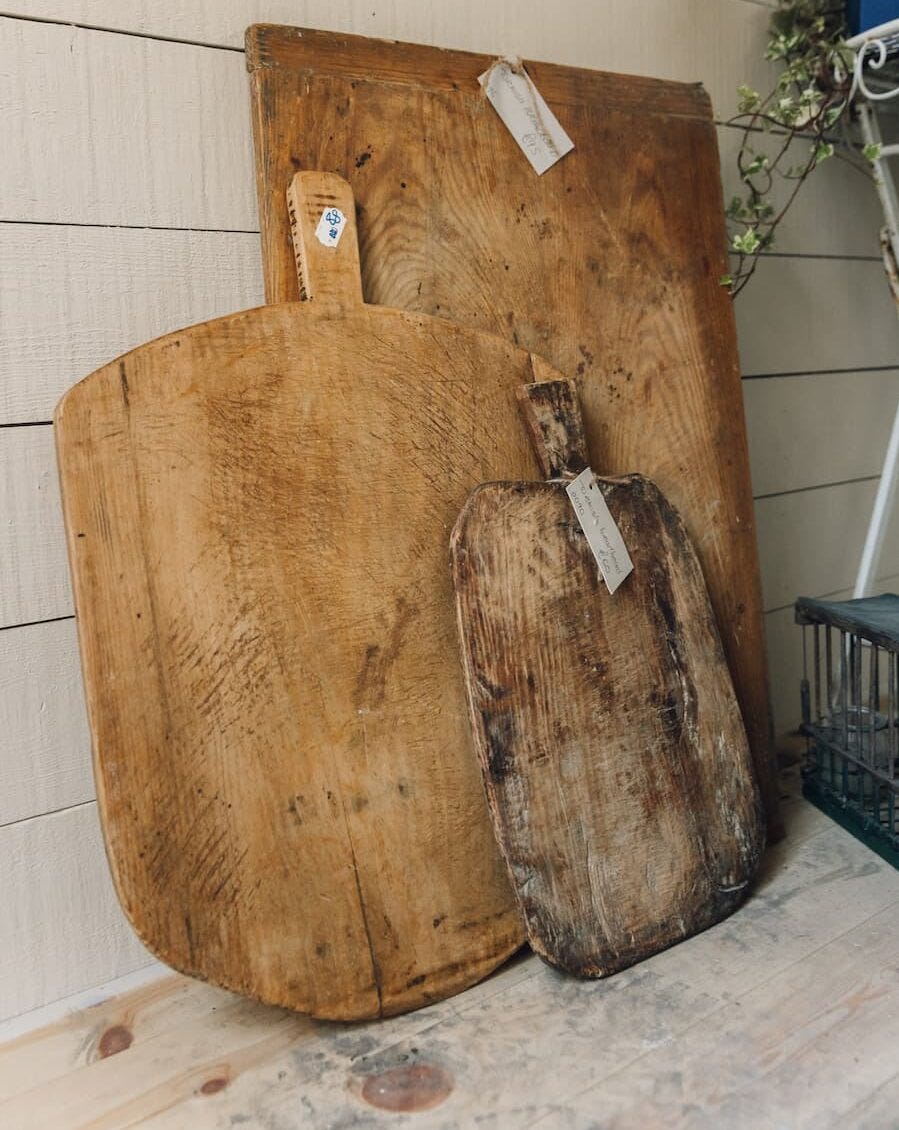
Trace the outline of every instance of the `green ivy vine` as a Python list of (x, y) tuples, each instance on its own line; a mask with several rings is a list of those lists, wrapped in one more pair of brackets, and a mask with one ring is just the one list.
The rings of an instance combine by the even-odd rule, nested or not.
[(737, 114), (726, 123), (741, 129), (741, 142), (737, 156), (737, 169), (741, 184), (740, 194), (733, 197), (726, 208), (732, 268), (720, 281), (736, 297), (757, 269), (760, 254), (774, 246), (777, 228), (794, 203), (804, 182), (821, 163), (834, 157), (845, 160), (870, 175), (870, 161), (879, 157), (878, 147), (859, 148), (847, 139), (846, 128), (851, 115), (850, 96), (854, 52), (846, 46), (845, 3), (834, 0), (780, 0), (771, 17), (765, 57), (782, 68), (771, 91), (765, 96), (745, 85), (739, 86)]

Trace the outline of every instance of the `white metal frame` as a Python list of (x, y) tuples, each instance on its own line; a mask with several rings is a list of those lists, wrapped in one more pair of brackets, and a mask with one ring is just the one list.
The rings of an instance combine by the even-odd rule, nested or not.
[[(899, 156), (899, 145), (883, 145), (877, 114), (877, 106), (899, 96), (899, 87), (873, 89), (865, 79), (865, 66), (879, 72), (888, 59), (887, 41), (899, 38), (899, 19), (870, 29), (847, 41), (849, 47), (856, 51), (850, 97), (857, 99), (861, 131), (865, 145), (880, 145), (880, 156), (872, 162), (874, 179), (883, 210), (885, 224), (881, 234), (881, 244), (890, 286), (899, 311), (899, 199), (888, 158)], [(899, 405), (897, 408), (863, 548), (853, 593), (855, 598), (868, 595), (874, 581), (888, 523), (894, 505), (899, 474)]]

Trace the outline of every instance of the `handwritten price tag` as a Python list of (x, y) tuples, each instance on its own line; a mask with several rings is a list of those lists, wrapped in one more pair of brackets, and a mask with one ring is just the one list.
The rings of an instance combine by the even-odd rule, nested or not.
[(633, 571), (633, 565), (618, 527), (608, 508), (592, 469), (587, 468), (565, 487), (566, 491), (610, 593), (614, 593), (627, 576)]
[(326, 246), (337, 247), (346, 223), (346, 216), (338, 209), (333, 207), (327, 209), (323, 212), (316, 229), (315, 234), (319, 242)]
[(523, 68), (504, 61), (498, 61), (478, 79), (487, 97), (537, 173), (542, 174), (575, 146)]

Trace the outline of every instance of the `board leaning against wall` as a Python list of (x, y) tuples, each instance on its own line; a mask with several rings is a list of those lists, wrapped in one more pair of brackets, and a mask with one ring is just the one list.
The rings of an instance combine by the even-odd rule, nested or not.
[[(0, 19), (0, 103), (8, 141), (0, 177), (0, 693), (0, 858), (0, 953), (0, 1020), (138, 969), (151, 960), (129, 932), (112, 896), (97, 825), (49, 421), (55, 401), (70, 384), (127, 348), (178, 327), (262, 301), (248, 90), (242, 46), (245, 27), (253, 22), (286, 22), (492, 53), (509, 51), (564, 64), (706, 83), (720, 119), (731, 111), (738, 81), (764, 87), (763, 41), (769, 8), (752, 0), (717, 0), (707, 5), (705, 34), (696, 36), (689, 0), (562, 0), (547, 22), (541, 9), (504, 2), (433, 6), (402, 0), (383, 9), (355, 4), (338, 13), (320, 0), (270, 0), (146, 4), (113, 0), (21, 0), (14, 15)], [(737, 307), (776, 727), (782, 733), (797, 723), (798, 642), (790, 608), (795, 595), (845, 594), (850, 587), (895, 403), (899, 336), (877, 253), (877, 200), (863, 180), (835, 163), (821, 171)], [(883, 557), (881, 588), (899, 580), (899, 529), (893, 526)], [(736, 137), (722, 125), (718, 131), (727, 188)]]

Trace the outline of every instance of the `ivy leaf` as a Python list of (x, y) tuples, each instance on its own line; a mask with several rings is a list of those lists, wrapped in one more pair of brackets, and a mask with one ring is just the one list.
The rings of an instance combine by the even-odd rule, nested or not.
[(729, 274), (725, 274), (720, 277), (719, 281), (719, 285), (729, 288), (732, 287), (734, 280), (733, 275)]
[(739, 97), (738, 106), (739, 113), (750, 113), (758, 108), (761, 100), (759, 93), (747, 85), (741, 84), (737, 89), (737, 93)]
[(768, 163), (768, 158), (763, 155), (758, 155), (743, 171), (744, 178), (749, 177), (761, 171), (767, 167)]
[(815, 147), (814, 152), (815, 163), (819, 163), (833, 156), (834, 152), (834, 144), (824, 141), (819, 141)]
[(761, 241), (754, 230), (750, 229), (745, 232), (734, 236), (732, 240), (732, 250), (740, 254), (752, 256), (759, 249)]

